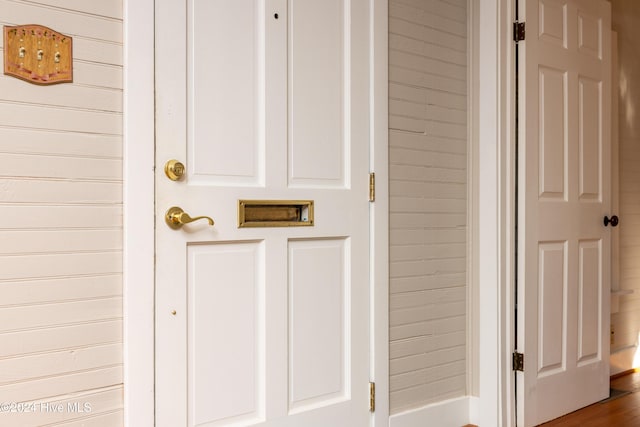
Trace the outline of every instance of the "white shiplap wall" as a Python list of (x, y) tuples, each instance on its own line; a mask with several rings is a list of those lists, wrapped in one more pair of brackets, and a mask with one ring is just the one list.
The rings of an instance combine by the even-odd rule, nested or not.
[(619, 170), (612, 173), (618, 173), (619, 183), (619, 211), (620, 223), (618, 227), (619, 239), (619, 284), (611, 284), (615, 288), (633, 291), (633, 294), (620, 296), (619, 312), (612, 314), (611, 323), (615, 330), (614, 339), (611, 349), (614, 355), (619, 352), (629, 353), (628, 357), (624, 357), (612, 368), (619, 371), (630, 369), (637, 366), (638, 343), (640, 331), (640, 175), (639, 170), (640, 158), (640, 88), (637, 84), (640, 78), (640, 64), (637, 59), (640, 46), (640, 2), (634, 1), (612, 0), (612, 27), (618, 34), (618, 76), (620, 85), (617, 89), (619, 93)]
[[(36, 405), (32, 413), (0, 413), (0, 425), (31, 426), (72, 422), (64, 425), (122, 426), (122, 57), (122, 2), (118, 0), (0, 0), (0, 21), (1, 25), (40, 24), (74, 37), (74, 83), (43, 87), (0, 75), (0, 215), (0, 362), (0, 402), (35, 402), (62, 403), (63, 411), (52, 411), (53, 405)], [(68, 402), (89, 403), (92, 411), (81, 413), (69, 411)]]
[(390, 189), (390, 408), (392, 414), (446, 399), (466, 394), (466, 321), (467, 111), (467, 0), (389, 0), (389, 29)]

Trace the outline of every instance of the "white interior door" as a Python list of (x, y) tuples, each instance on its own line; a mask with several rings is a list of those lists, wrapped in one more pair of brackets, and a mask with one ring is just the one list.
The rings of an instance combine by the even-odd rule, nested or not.
[(520, 166), (518, 318), (518, 350), (525, 355), (524, 371), (517, 376), (518, 426), (532, 426), (560, 416), (607, 397), (609, 388), (609, 369), (610, 227), (604, 227), (603, 218), (610, 214), (610, 69), (610, 4), (604, 0), (520, 0), (521, 20), (526, 21), (526, 40), (519, 45), (520, 95), (519, 128), (520, 142)]
[[(369, 425), (369, 213), (368, 190), (369, 139), (369, 2), (365, 0), (156, 0), (156, 88), (157, 94), (156, 193), (156, 426), (237, 426), (242, 425), (326, 427), (355, 427)], [(238, 228), (238, 200), (313, 200), (315, 213), (313, 226)], [(165, 212), (176, 205), (192, 216), (207, 215), (216, 221), (212, 227), (203, 219), (174, 230), (165, 223)], [(175, 182), (165, 177), (164, 164), (172, 158), (185, 163), (185, 176)]]

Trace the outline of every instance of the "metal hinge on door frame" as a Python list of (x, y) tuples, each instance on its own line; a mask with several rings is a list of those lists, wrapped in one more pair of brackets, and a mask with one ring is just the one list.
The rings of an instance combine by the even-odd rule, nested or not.
[(525, 22), (514, 22), (513, 27), (513, 38), (515, 42), (519, 42), (525, 40)]
[(369, 176), (369, 201), (374, 203), (375, 199), (375, 173), (370, 171)]
[(369, 382), (369, 406), (370, 412), (374, 412), (375, 410), (375, 382)]
[(512, 362), (513, 370), (515, 371), (519, 371), (523, 372), (524, 370), (524, 354), (516, 351), (517, 352), (513, 352)]

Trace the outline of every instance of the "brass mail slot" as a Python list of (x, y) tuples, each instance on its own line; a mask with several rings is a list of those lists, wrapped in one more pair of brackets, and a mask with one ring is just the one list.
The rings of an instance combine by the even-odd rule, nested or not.
[(311, 200), (238, 200), (238, 228), (253, 227), (284, 227), (307, 226), (313, 226), (314, 220), (313, 216), (314, 202)]

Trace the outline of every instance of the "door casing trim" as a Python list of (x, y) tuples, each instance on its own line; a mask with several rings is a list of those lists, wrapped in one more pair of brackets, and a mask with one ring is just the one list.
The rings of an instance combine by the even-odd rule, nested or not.
[(154, 0), (124, 0), (124, 93), (123, 97), (124, 117), (124, 140), (123, 153), (124, 169), (123, 220), (124, 224), (123, 283), (124, 304), (123, 308), (124, 326), (123, 334), (124, 348), (124, 426), (139, 427), (153, 426), (155, 422), (154, 411), (154, 193), (154, 136), (155, 132), (154, 89)]

